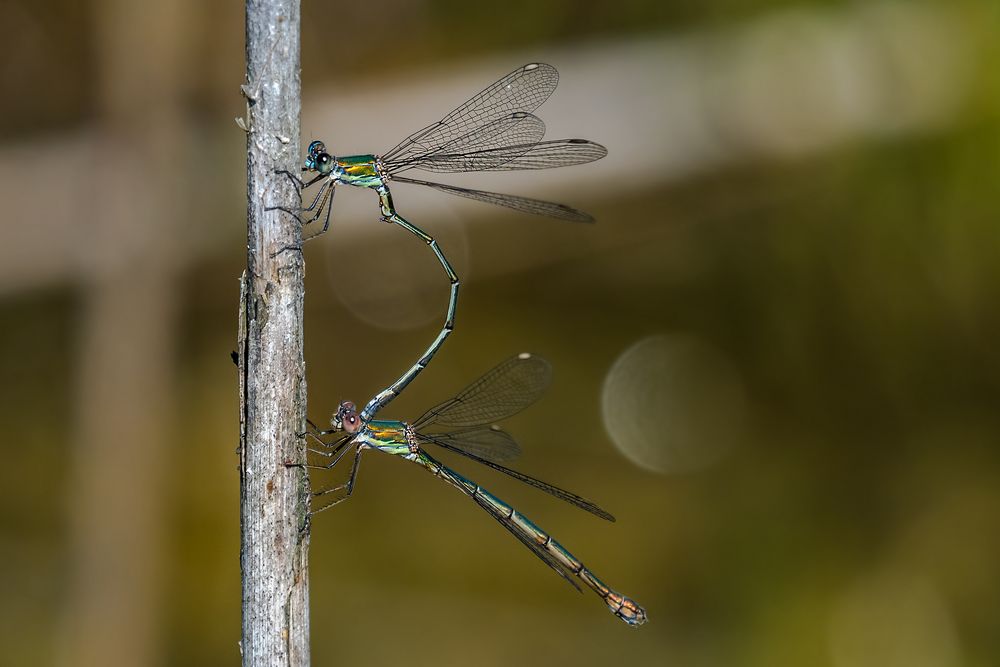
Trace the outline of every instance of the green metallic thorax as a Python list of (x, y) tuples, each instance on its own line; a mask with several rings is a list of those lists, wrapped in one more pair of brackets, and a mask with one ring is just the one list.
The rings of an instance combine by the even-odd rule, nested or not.
[(378, 168), (377, 157), (373, 155), (358, 155), (336, 158), (335, 176), (338, 182), (343, 184), (371, 188), (377, 188), (384, 185), (384, 179)]
[(355, 436), (355, 440), (360, 440), (370, 447), (393, 455), (405, 456), (411, 453), (411, 448), (406, 435), (406, 426), (403, 422), (391, 420), (372, 420)]

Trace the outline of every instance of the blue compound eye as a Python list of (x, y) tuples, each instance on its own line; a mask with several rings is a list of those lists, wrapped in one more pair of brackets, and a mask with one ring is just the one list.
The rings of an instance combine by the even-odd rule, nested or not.
[(321, 153), (325, 153), (325, 144), (321, 141), (316, 140), (310, 143), (307, 150), (308, 154), (310, 158), (315, 158)]

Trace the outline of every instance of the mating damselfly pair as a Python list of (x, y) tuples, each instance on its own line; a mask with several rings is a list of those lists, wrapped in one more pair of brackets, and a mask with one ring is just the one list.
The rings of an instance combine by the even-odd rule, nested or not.
[[(430, 246), (450, 282), (450, 296), (443, 328), (424, 354), (392, 384), (374, 396), (359, 413), (352, 402), (343, 402), (331, 419), (333, 430), (319, 431), (313, 424), (309, 434), (322, 448), (310, 450), (331, 459), (320, 468), (333, 468), (351, 449), (355, 451), (354, 464), (346, 483), (313, 494), (319, 497), (344, 492), (321, 510), (347, 499), (353, 491), (362, 453), (369, 448), (398, 456), (418, 464), (466, 494), (566, 581), (579, 590), (578, 580), (597, 593), (620, 619), (633, 626), (646, 622), (646, 611), (632, 600), (610, 589), (566, 549), (508, 504), (433, 458), (423, 446), (431, 444), (476, 461), (613, 522), (613, 516), (581, 497), (501, 465), (521, 451), (512, 437), (494, 424), (535, 402), (549, 382), (550, 366), (542, 358), (524, 353), (497, 366), (450, 400), (438, 405), (411, 423), (376, 419), (376, 414), (392, 400), (426, 367), (453, 329), (460, 280), (434, 238), (397, 214), (388, 185), (390, 181), (427, 186), (441, 191), (526, 212), (578, 222), (592, 222), (590, 215), (560, 204), (511, 195), (469, 189), (399, 176), (410, 169), (438, 172), (457, 172), (535, 169), (575, 165), (597, 160), (607, 154), (605, 147), (585, 139), (543, 140), (545, 125), (533, 112), (554, 92), (559, 75), (551, 65), (532, 63), (513, 71), (462, 104), (439, 121), (414, 133), (381, 156), (372, 154), (335, 158), (319, 140), (309, 145), (303, 171), (318, 174), (302, 186), (320, 185), (306, 211), (305, 225), (322, 222), (321, 234), (328, 229), (336, 184), (370, 188), (378, 194), (382, 220), (404, 228)], [(449, 432), (426, 432), (428, 427), (451, 427)], [(323, 436), (342, 433), (335, 441), (326, 442)]]

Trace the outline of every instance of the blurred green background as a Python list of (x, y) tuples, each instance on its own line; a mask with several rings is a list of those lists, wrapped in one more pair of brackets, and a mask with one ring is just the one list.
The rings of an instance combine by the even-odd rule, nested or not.
[[(459, 176), (444, 181), (564, 201), (596, 215), (594, 227), (533, 218), (399, 185), (393, 192), (400, 212), (437, 236), (463, 280), (456, 331), (427, 371), (386, 412), (411, 419), (508, 355), (528, 349), (552, 360), (556, 378), (546, 399), (508, 423), (526, 451), (517, 468), (592, 498), (619, 518), (611, 525), (459, 460), (452, 463), (550, 531), (609, 584), (645, 604), (651, 621), (634, 631), (615, 620), (592, 595), (577, 596), (474, 505), (415, 467), (387, 457), (367, 456), (352, 500), (314, 518), (311, 555), (312, 640), (314, 664), (664, 664), (693, 666), (937, 667), (995, 665), (1000, 655), (1000, 353), (1000, 198), (999, 10), (995, 2), (555, 1), (490, 3), (386, 0), (373, 7), (310, 1), (303, 4), (303, 142), (319, 137), (340, 154), (385, 150), (513, 68), (540, 59), (561, 70), (561, 87), (540, 111), (553, 137), (582, 136), (608, 145), (608, 159), (559, 171)], [(7, 665), (212, 665), (237, 663), (240, 616), (237, 375), (228, 355), (236, 340), (238, 277), (245, 262), (244, 135), (231, 120), (243, 114), (243, 20), (241, 3), (22, 2), (3, 2), (0, 129), (0, 410), (4, 448), (0, 475), (0, 663)], [(307, 245), (306, 348), (310, 416), (323, 422), (341, 399), (363, 402), (410, 365), (439, 329), (448, 290), (432, 255), (397, 229), (378, 224), (374, 195), (340, 189), (331, 233)], [(346, 470), (313, 477), (316, 487), (338, 483)]]

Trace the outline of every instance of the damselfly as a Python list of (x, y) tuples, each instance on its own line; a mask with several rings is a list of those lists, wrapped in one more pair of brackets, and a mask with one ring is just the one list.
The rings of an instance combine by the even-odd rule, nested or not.
[(434, 172), (460, 172), (540, 169), (580, 164), (603, 158), (608, 152), (603, 146), (585, 139), (542, 140), (545, 130), (544, 122), (532, 113), (551, 95), (558, 83), (558, 72), (550, 64), (532, 63), (513, 71), (480, 92), (438, 121), (414, 133), (382, 155), (358, 155), (338, 158), (330, 154), (322, 141), (313, 141), (309, 146), (302, 171), (318, 175), (301, 185), (305, 188), (322, 182), (312, 201), (303, 211), (311, 214), (303, 223), (314, 223), (323, 218), (320, 234), (328, 230), (335, 186), (339, 184), (370, 188), (378, 194), (382, 221), (399, 225), (430, 246), (450, 281), (450, 297), (444, 324), (439, 334), (419, 360), (395, 382), (373, 398), (360, 413), (366, 420), (391, 400), (423, 370), (453, 330), (459, 283), (458, 277), (434, 238), (399, 215), (394, 206), (389, 187), (390, 181), (428, 186), (448, 193), (535, 214), (579, 222), (594, 221), (588, 214), (561, 204), (505, 194), (475, 190), (400, 176), (411, 168)]
[[(313, 494), (319, 496), (343, 491), (337, 499), (318, 510), (326, 509), (348, 498), (353, 492), (362, 454), (369, 449), (385, 452), (416, 463), (468, 496), (519, 540), (542, 561), (579, 591), (578, 579), (603, 599), (613, 613), (629, 625), (636, 626), (646, 622), (646, 612), (635, 601), (609, 588), (564, 547), (512, 507), (474, 482), (447, 467), (427, 453), (425, 446), (433, 445), (476, 461), (605, 519), (614, 522), (614, 517), (593, 503), (577, 495), (506, 467), (500, 463), (518, 456), (520, 449), (513, 437), (492, 423), (516, 414), (537, 400), (549, 383), (552, 371), (548, 362), (534, 355), (520, 354), (495, 367), (452, 398), (430, 409), (412, 422), (370, 419), (358, 414), (352, 402), (342, 402), (331, 420), (332, 431), (314, 431), (309, 434), (324, 447), (310, 450), (331, 458), (327, 465), (310, 467), (333, 468), (351, 448), (355, 451), (354, 462), (347, 483)], [(342, 432), (346, 434), (328, 444), (320, 436)], [(424, 432), (431, 426), (450, 429), (446, 432)]]

